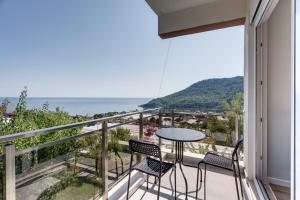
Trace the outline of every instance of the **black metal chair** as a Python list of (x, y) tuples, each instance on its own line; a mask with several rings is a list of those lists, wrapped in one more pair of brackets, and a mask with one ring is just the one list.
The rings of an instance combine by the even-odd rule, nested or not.
[[(157, 199), (159, 199), (160, 190), (161, 178), (163, 175), (167, 173), (170, 169), (174, 167), (174, 163), (163, 162), (162, 160), (160, 147), (157, 145), (150, 143), (142, 142), (134, 140), (130, 140), (129, 143), (129, 148), (131, 152), (131, 156), (129, 172), (128, 184), (127, 193), (127, 200), (129, 199), (129, 195), (130, 181), (131, 171), (136, 170), (137, 170), (146, 174), (147, 174), (147, 188), (148, 190), (149, 175), (155, 177), (155, 181), (157, 177), (158, 179), (158, 190)], [(134, 153), (138, 153), (141, 154), (146, 155), (146, 158), (144, 159), (139, 163), (134, 166), (132, 166), (133, 156)]]
[[(243, 141), (243, 137), (236, 142), (232, 155), (231, 159), (219, 155), (212, 152), (210, 152), (206, 153), (205, 157), (198, 163), (197, 178), (197, 184), (196, 188), (198, 188), (199, 176), (199, 170), (201, 174), (201, 178), (200, 182), (202, 183), (202, 171), (200, 167), (201, 164), (204, 164), (204, 199), (206, 199), (206, 165), (210, 165), (216, 167), (228, 170), (233, 172), (235, 179), (236, 188), (238, 199), (240, 199), (239, 191), (238, 186), (237, 177), (236, 166), (238, 170), (239, 181), (240, 183), (240, 187), (242, 198), (243, 198), (242, 184), (241, 179), (240, 167), (239, 166), (238, 151)], [(198, 199), (198, 189), (196, 189), (196, 199)]]

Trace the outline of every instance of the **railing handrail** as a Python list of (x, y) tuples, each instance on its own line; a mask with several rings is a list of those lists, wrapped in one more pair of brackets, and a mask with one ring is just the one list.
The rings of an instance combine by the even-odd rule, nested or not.
[(148, 112), (160, 110), (162, 108), (153, 108), (155, 109), (150, 109), (123, 114), (111, 116), (109, 117), (105, 117), (97, 119), (90, 120), (79, 122), (68, 124), (56, 126), (29, 131), (28, 131), (0, 136), (0, 143), (8, 143), (18, 139), (25, 138), (27, 138), (54, 132), (72, 128), (74, 128), (82, 126), (95, 124), (101, 122), (119, 118), (124, 117), (126, 117), (142, 113), (146, 113)]
[[(173, 112), (164, 112), (164, 114), (173, 114), (171, 113), (178, 115), (191, 115), (196, 116), (203, 115), (203, 113), (196, 112), (186, 111), (178, 111), (174, 110)], [(214, 113), (217, 114), (221, 114), (219, 113)], [(205, 114), (208, 115), (212, 115), (210, 114)]]

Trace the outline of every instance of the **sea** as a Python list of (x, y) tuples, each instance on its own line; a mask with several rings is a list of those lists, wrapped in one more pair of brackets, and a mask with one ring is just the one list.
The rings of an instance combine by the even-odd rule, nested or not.
[[(58, 97), (51, 97), (47, 98), (43, 97), (26, 97), (26, 104), (27, 108), (41, 108), (45, 103), (49, 103), (49, 109), (54, 111), (58, 107), (72, 115), (87, 115), (91, 116), (95, 114), (99, 114), (109, 112), (121, 112), (125, 111), (125, 112), (137, 110), (142, 110), (141, 105), (149, 102), (152, 98), (83, 98), (75, 97), (77, 98), (65, 97), (62, 98)], [(18, 102), (18, 98), (14, 97), (8, 97), (10, 104), (8, 108), (8, 112), (13, 111)], [(0, 103), (3, 101), (4, 97), (0, 97)]]

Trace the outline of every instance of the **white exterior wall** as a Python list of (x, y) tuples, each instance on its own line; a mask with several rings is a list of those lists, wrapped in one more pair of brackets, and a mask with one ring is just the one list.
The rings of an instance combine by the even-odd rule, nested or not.
[(245, 62), (244, 69), (244, 141), (245, 163), (245, 169), (246, 175), (249, 180), (253, 180), (255, 177), (255, 151), (252, 150), (255, 149), (255, 128), (256, 126), (255, 121), (256, 105), (255, 107), (256, 93), (255, 86), (256, 80), (255, 73), (256, 75), (255, 62), (255, 47), (254, 43), (255, 39), (255, 30), (253, 26), (247, 23), (248, 21), (246, 19), (245, 30), (245, 57), (244, 64)]
[(249, 12), (249, 20), (253, 21), (252, 20), (253, 18), (256, 10), (259, 4), (260, 0), (250, 0), (249, 3), (249, 9), (250, 7)]
[(159, 34), (171, 32), (195, 27), (227, 21), (242, 18), (246, 17), (245, 16), (246, 3), (245, 0), (218, 0), (211, 3), (174, 12), (160, 15), (158, 17), (158, 28)]
[(292, 98), (293, 110), (294, 112), (292, 116), (294, 120), (292, 124), (292, 128), (294, 128), (294, 137), (292, 137), (292, 147), (293, 151), (291, 157), (295, 159), (292, 163), (292, 183), (291, 188), (292, 190), (291, 195), (291, 199), (300, 199), (300, 145), (299, 147), (300, 141), (300, 69), (300, 14), (300, 6), (299, 1), (294, 1), (292, 6), (296, 11), (292, 17), (295, 17), (294, 27), (294, 31), (293, 39), (295, 40), (294, 47), (295, 47), (294, 52), (295, 63), (294, 64), (294, 81), (294, 85), (293, 89), (294, 93), (294, 102)]
[[(267, 46), (268, 51), (267, 66), (267, 81), (268, 91), (264, 93), (267, 94), (267, 123), (267, 133), (268, 135), (267, 142), (263, 141), (267, 146), (267, 175), (273, 183), (284, 185), (289, 183), (291, 174), (291, 142), (292, 131), (291, 127), (293, 116), (291, 111), (292, 103), (292, 90), (293, 86), (292, 79), (292, 47), (292, 23), (293, 11), (291, 3), (295, 0), (280, 0), (272, 15), (269, 20)], [(258, 138), (256, 138), (256, 121), (257, 117), (256, 104), (256, 27), (262, 18), (269, 18), (263, 15), (267, 6), (279, 0), (227, 0), (226, 4), (219, 6), (226, 1), (219, 0), (209, 4), (187, 8), (168, 13), (159, 13), (159, 33), (165, 33), (209, 24), (241, 17), (246, 17), (245, 28), (245, 81), (244, 88), (245, 95), (244, 103), (245, 107), (244, 118), (245, 123), (244, 126), (245, 142), (244, 146), (245, 156), (245, 170), (249, 180), (255, 180), (257, 173), (256, 146)], [(145, 0), (151, 5), (152, 0)]]
[(268, 39), (267, 80), (267, 127), (268, 131), (267, 136), (267, 162), (268, 160), (267, 174), (268, 178), (271, 183), (288, 186), (290, 181), (291, 145), (291, 66), (291, 6), (290, 1), (279, 1), (268, 21)]

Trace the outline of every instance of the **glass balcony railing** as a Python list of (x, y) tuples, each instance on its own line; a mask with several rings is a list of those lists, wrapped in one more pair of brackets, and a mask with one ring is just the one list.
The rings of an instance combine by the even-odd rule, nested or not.
[[(128, 149), (128, 140), (135, 139), (155, 143), (161, 146), (163, 151), (172, 152), (174, 148), (174, 144), (165, 140), (161, 141), (155, 136), (155, 132), (162, 127), (181, 127), (199, 130), (206, 132), (209, 137), (205, 141), (189, 143), (185, 144), (185, 151), (197, 154), (203, 154), (210, 150), (215, 150), (224, 155), (230, 155), (232, 151), (232, 147), (222, 146), (230, 136), (226, 135), (226, 138), (220, 139), (211, 133), (207, 133), (207, 130), (202, 126), (203, 118), (198, 113), (176, 112), (173, 110), (151, 109), (137, 112), (80, 122), (48, 128), (2, 136), (0, 138), (1, 147), (0, 166), (0, 199), (12, 199), (23, 200), (70, 199), (74, 200), (95, 199), (101, 196), (106, 200), (108, 196), (108, 191), (127, 175), (130, 159), (130, 153)], [(71, 135), (61, 138), (56, 139), (55, 134), (64, 131), (67, 133), (63, 135)], [(141, 158), (137, 156), (133, 158), (135, 164)], [(26, 144), (20, 147), (19, 142)], [(213, 138), (213, 144), (209, 138)]]
[[(139, 112), (131, 113), (81, 122), (38, 130), (7, 135), (0, 137), (0, 141), (2, 145), (2, 154), (0, 162), (0, 199), (12, 199), (23, 200), (70, 199), (74, 200), (91, 199), (95, 199), (101, 196), (106, 199), (108, 190), (112, 187), (126, 175), (129, 168), (130, 154), (128, 147), (128, 140), (132, 138), (139, 139), (143, 136), (143, 123), (151, 117), (157, 116), (159, 109), (152, 109)], [(64, 131), (66, 132), (67, 137), (55, 139), (55, 134)], [(16, 148), (21, 141), (24, 144), (22, 148)]]
[[(185, 143), (185, 150), (195, 154), (201, 154), (203, 155), (209, 151), (213, 151), (221, 155), (226, 157), (231, 158), (234, 144), (238, 137), (242, 137), (242, 120), (235, 121), (230, 120), (221, 112), (216, 112), (215, 110), (203, 112), (199, 112), (182, 110), (175, 110), (165, 109), (162, 111), (163, 115), (161, 122), (163, 127), (171, 127), (184, 128), (196, 130), (200, 131), (206, 134), (206, 139), (202, 141), (198, 142), (189, 142)], [(162, 146), (166, 149), (174, 150), (174, 144), (167, 141), (163, 141)], [(243, 161), (243, 152), (240, 152), (240, 160)], [(235, 125), (239, 127), (239, 129), (235, 129)]]

